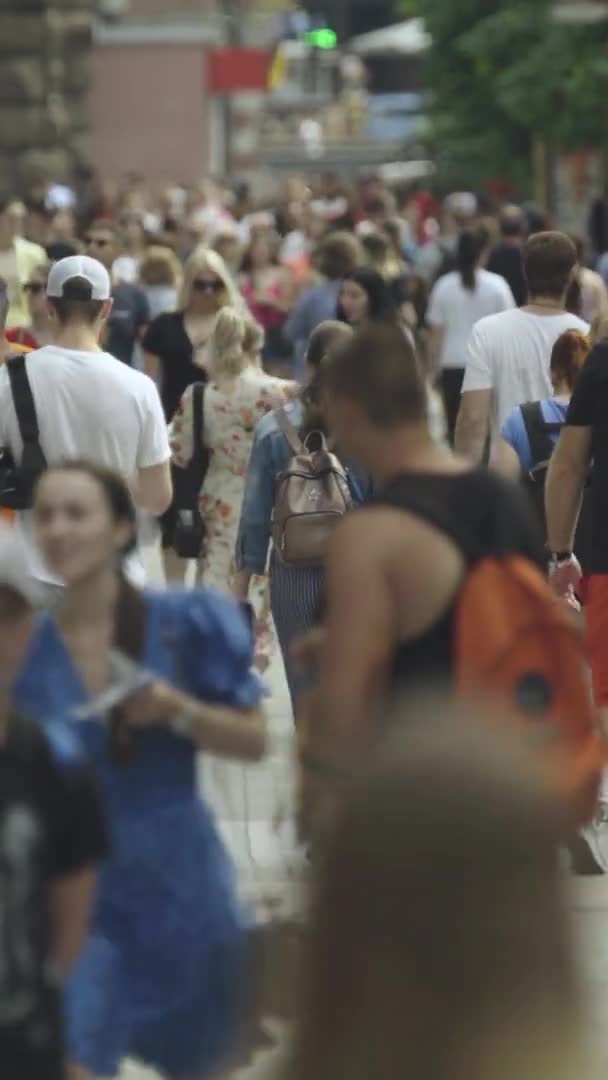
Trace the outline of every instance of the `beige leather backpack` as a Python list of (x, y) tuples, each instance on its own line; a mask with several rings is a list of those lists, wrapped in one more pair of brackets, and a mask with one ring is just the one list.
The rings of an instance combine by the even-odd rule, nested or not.
[(278, 476), (272, 520), (272, 537), (275, 550), (284, 563), (295, 566), (320, 566), (325, 559), (331, 534), (343, 515), (353, 506), (346, 471), (336, 456), (329, 448), (325, 436), (319, 431), (311, 432), (303, 441), (284, 410), (277, 411), (277, 420), (293, 451), (293, 456), (285, 470)]

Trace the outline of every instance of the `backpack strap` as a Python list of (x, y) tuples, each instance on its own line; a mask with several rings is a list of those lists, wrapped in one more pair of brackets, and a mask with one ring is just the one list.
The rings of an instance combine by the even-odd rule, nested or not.
[(26, 354), (17, 354), (9, 357), (6, 361), (12, 396), (19, 428), (24, 446), (35, 447), (39, 450), (41, 457), (45, 458), (39, 442), (39, 428), (35, 406), (26, 368)]
[(542, 405), (540, 401), (523, 404), (520, 409), (530, 447), (532, 462), (532, 470), (540, 464), (545, 465), (551, 457), (553, 451), (552, 434), (560, 434), (563, 424), (546, 422), (542, 410)]
[(285, 410), (281, 408), (277, 410), (276, 416), (279, 427), (285, 436), (294, 454), (298, 455), (306, 452), (306, 448), (298, 432), (290, 420)]

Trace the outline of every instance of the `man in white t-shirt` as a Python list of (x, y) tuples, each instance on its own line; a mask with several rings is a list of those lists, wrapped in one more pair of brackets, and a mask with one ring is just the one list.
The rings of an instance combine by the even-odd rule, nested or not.
[[(98, 341), (102, 327), (112, 308), (110, 276), (102, 264), (88, 257), (74, 256), (58, 261), (49, 273), (47, 293), (50, 314), (55, 327), (55, 344), (27, 354), (26, 369), (38, 420), (40, 445), (49, 465), (80, 457), (119, 471), (131, 485), (137, 505), (151, 514), (161, 515), (171, 503), (170, 451), (165, 418), (155, 384), (146, 376), (99, 349)], [(20, 461), (23, 447), (7, 372), (4, 367), (0, 371), (0, 445), (10, 447), (16, 461)], [(18, 515), (18, 526), (24, 534), (32, 576), (49, 584), (60, 584), (43, 564), (33, 538), (30, 511)], [(142, 561), (135, 558), (130, 567), (131, 575), (143, 580)]]
[(456, 450), (478, 464), (483, 458), (489, 432), (493, 440), (498, 437), (504, 418), (518, 405), (547, 398), (553, 393), (549, 372), (552, 347), (563, 332), (572, 328), (588, 332), (588, 323), (565, 310), (565, 297), (577, 265), (577, 252), (571, 240), (559, 231), (534, 234), (527, 242), (524, 251), (524, 266), (529, 292), (528, 306), (481, 319), (473, 329), (467, 349), (467, 360), (456, 432)]

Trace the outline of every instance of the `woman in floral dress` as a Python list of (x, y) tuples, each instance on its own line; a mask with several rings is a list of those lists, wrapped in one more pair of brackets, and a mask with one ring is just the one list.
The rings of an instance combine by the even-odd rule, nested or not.
[[(247, 470), (256, 424), (265, 414), (281, 406), (296, 393), (295, 385), (266, 374), (257, 363), (261, 332), (233, 310), (226, 308), (219, 313), (210, 342), (209, 380), (204, 395), (203, 440), (206, 448), (212, 451), (211, 461), (201, 489), (200, 506), (207, 530), (207, 541), (197, 569), (200, 581), (226, 591), (231, 587), (235, 549)], [(205, 761), (202, 765), (202, 777), (206, 800), (212, 806), (220, 831), (237, 867), (242, 898), (263, 907), (266, 886), (255, 851), (255, 838), (251, 829), (250, 811), (256, 780), (248, 767), (224, 761)], [(252, 579), (249, 596), (258, 616), (256, 628), (256, 665), (263, 671), (270, 661), (274, 640), (267, 602), (267, 580), (264, 575)], [(193, 397), (191, 386), (185, 393), (171, 425), (170, 435), (174, 464), (186, 467), (193, 455)]]
[[(198, 577), (201, 582), (226, 590), (230, 589), (235, 548), (247, 470), (256, 424), (267, 412), (280, 407), (297, 392), (294, 384), (269, 375), (258, 366), (257, 358), (250, 350), (256, 337), (246, 319), (227, 307), (219, 313), (210, 342), (209, 380), (204, 397), (203, 438), (205, 447), (212, 452), (210, 464), (201, 489), (200, 509), (206, 525), (207, 541), (199, 562)], [(184, 394), (170, 430), (173, 459), (176, 465), (186, 468), (193, 456), (193, 394), (190, 386)]]

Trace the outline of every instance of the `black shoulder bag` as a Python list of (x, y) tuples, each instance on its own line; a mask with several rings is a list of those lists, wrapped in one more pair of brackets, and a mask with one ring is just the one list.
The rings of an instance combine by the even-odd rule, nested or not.
[(201, 555), (206, 535), (206, 528), (199, 506), (201, 488), (209, 465), (210, 455), (203, 443), (203, 416), (205, 383), (194, 383), (192, 394), (193, 424), (193, 452), (191, 461), (185, 469), (179, 471), (174, 497), (176, 520), (173, 541), (173, 546), (178, 556), (185, 559), (197, 559)]
[(39, 442), (39, 429), (34, 402), (27, 374), (25, 354), (18, 354), (7, 358), (6, 364), (16, 416), (23, 444), (23, 451), (20, 465), (16, 465), (13, 455), (9, 447), (5, 447), (0, 450), (0, 506), (17, 511), (32, 509), (34, 489), (38, 479), (47, 467), (47, 462)]

